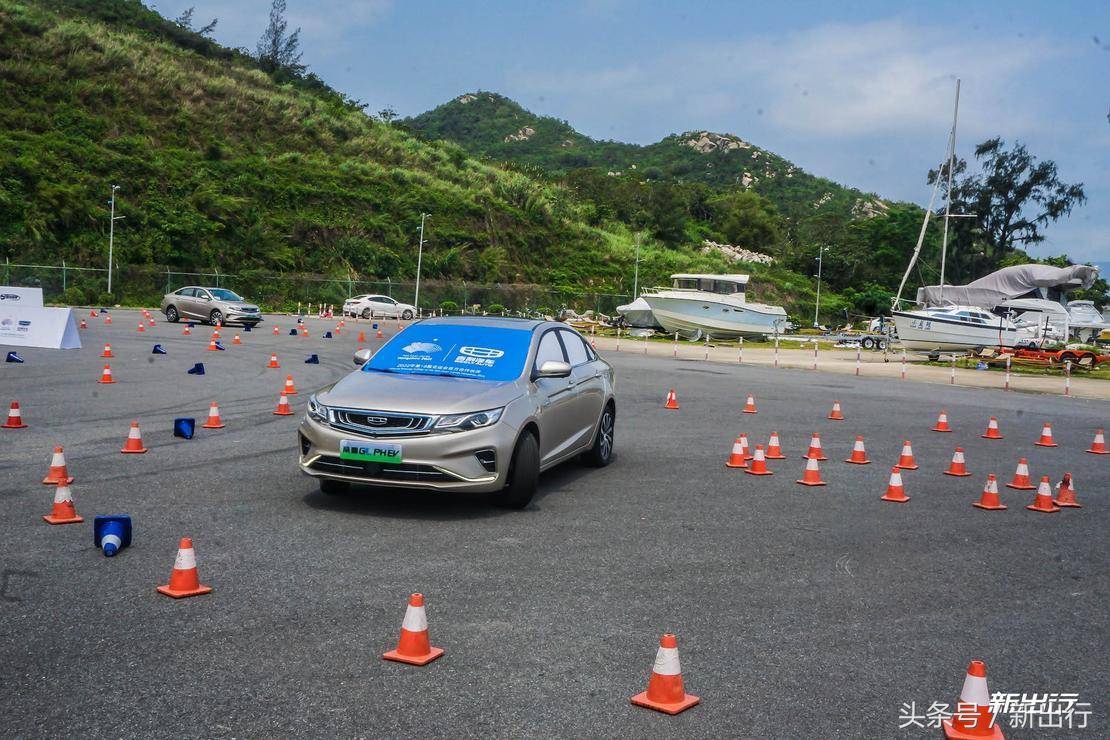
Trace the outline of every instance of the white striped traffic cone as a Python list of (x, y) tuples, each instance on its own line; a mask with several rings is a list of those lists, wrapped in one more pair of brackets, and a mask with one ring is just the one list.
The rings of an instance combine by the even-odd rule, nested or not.
[(699, 703), (699, 697), (686, 693), (684, 687), (675, 634), (664, 634), (661, 638), (647, 690), (630, 698), (633, 705), (649, 708), (671, 715), (675, 715)]

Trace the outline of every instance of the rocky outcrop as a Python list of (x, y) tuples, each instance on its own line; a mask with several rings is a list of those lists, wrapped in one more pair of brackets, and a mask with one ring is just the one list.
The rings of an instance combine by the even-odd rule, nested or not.
[(768, 255), (732, 245), (717, 243), (708, 239), (703, 241), (701, 252), (706, 254), (717, 253), (723, 254), (726, 258), (733, 262), (744, 262), (764, 264), (772, 264), (776, 259)]
[(682, 143), (694, 149), (702, 154), (752, 148), (752, 145), (733, 135), (722, 134), (706, 131), (687, 133)]
[(530, 126), (524, 126), (518, 130), (515, 134), (511, 134), (504, 137), (503, 142), (526, 141), (532, 137), (536, 133), (534, 128)]
[(874, 198), (869, 199), (857, 199), (852, 208), (852, 215), (857, 218), (871, 218), (885, 214), (889, 210), (889, 206), (884, 202)]

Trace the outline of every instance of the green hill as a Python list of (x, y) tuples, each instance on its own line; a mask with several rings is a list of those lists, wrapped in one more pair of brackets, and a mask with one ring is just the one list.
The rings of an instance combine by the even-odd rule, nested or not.
[(764, 196), (787, 218), (808, 219), (826, 213), (866, 216), (884, 213), (889, 205), (880, 198), (810, 174), (783, 158), (731, 134), (695, 131), (672, 135), (647, 146), (592, 139), (574, 130), (566, 121), (531, 113), (512, 100), (496, 93), (480, 91), (460, 96), (428, 112), (402, 121), (403, 126), (429, 140), (445, 140), (457, 143), (473, 154), (536, 166), (559, 175), (584, 167), (599, 168), (615, 176), (626, 175), (648, 180), (666, 180), (700, 183), (717, 188), (744, 188)]

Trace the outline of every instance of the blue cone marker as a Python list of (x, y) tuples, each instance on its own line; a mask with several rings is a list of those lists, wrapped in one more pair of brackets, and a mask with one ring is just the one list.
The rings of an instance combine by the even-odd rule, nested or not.
[(132, 523), (129, 515), (102, 515), (94, 517), (94, 544), (103, 550), (105, 557), (112, 557), (120, 550), (131, 545), (132, 529)]
[(192, 439), (194, 434), (195, 426), (195, 418), (175, 418), (173, 433), (175, 437), (180, 437), (186, 439)]
[(8, 351), (6, 358), (6, 362), (11, 363), (24, 363), (24, 359), (16, 351)]
[(296, 329), (295, 328), (289, 330), (289, 336), (296, 336), (298, 333)]
[(205, 375), (205, 371), (204, 364), (198, 362), (191, 368), (187, 370), (187, 374), (201, 375)]
[(249, 324), (245, 324), (243, 330), (244, 332), (248, 333), (252, 331), (252, 326)]
[(152, 350), (152, 354), (156, 354), (163, 355), (168, 354), (162, 344), (155, 344)]
[(332, 333), (331, 331), (326, 331), (323, 338), (325, 338), (329, 339), (333, 338)]
[(308, 356), (304, 362), (307, 364), (319, 364), (319, 360), (318, 355), (314, 353)]

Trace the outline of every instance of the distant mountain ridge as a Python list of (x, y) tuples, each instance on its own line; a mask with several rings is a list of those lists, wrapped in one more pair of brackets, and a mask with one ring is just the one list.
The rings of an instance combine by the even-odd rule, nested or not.
[(635, 176), (650, 180), (669, 179), (703, 183), (711, 186), (748, 188), (768, 198), (787, 218), (804, 218), (829, 210), (861, 219), (885, 213), (890, 205), (880, 197), (815, 176), (782, 157), (730, 133), (695, 130), (675, 134), (648, 145), (593, 139), (575, 130), (569, 123), (552, 117), (536, 115), (509, 98), (493, 92), (480, 91), (463, 94), (425, 113), (400, 122), (411, 131), (424, 139), (453, 141), (471, 153), (499, 160), (534, 165), (556, 174), (584, 167), (600, 168), (613, 176)]

